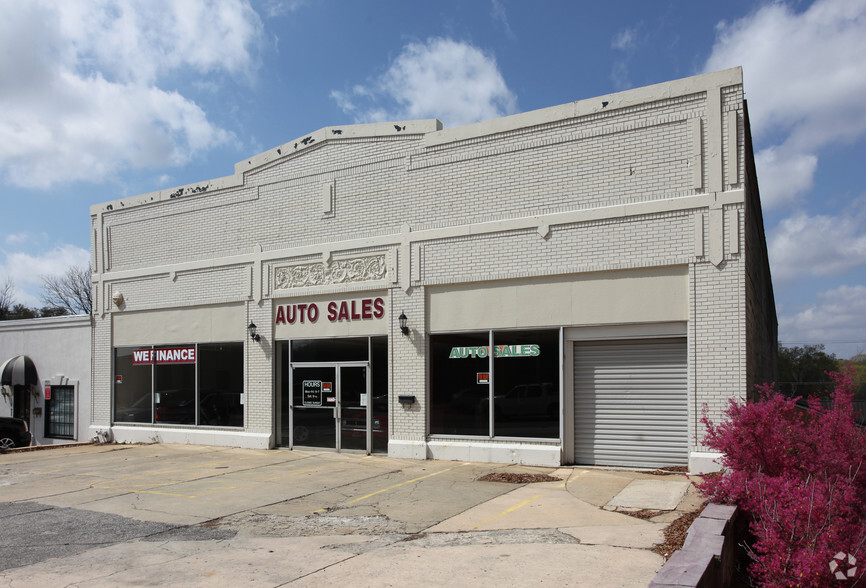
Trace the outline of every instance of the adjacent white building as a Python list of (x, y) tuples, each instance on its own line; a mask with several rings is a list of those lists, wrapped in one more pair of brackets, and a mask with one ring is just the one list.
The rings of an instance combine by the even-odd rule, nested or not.
[(95, 435), (90, 431), (91, 403), (91, 317), (85, 315), (0, 321), (0, 365), (18, 361), (33, 367), (32, 380), (0, 386), (0, 416), (12, 416), (25, 420), (33, 437), (32, 444), (39, 445), (88, 441)]
[(262, 448), (308, 446), (347, 451), (386, 452), (393, 457), (554, 464), (706, 467), (700, 420), (703, 405), (717, 419), (731, 397), (740, 397), (775, 373), (776, 319), (741, 71), (736, 68), (446, 130), (436, 119), (327, 127), (239, 162), (233, 175), (91, 206), (94, 302), (92, 431), (111, 429), (115, 440), (196, 443)]

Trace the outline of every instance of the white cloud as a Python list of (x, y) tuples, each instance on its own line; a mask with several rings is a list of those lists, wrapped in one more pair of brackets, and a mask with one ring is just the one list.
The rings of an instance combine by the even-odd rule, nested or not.
[[(751, 121), (756, 141), (760, 142), (776, 136), (775, 154), (762, 152), (758, 154), (758, 169), (765, 205), (770, 208), (792, 201), (810, 188), (821, 148), (832, 143), (858, 140), (866, 135), (866, 70), (862, 63), (866, 50), (866, 0), (818, 0), (800, 14), (785, 2), (768, 3), (744, 19), (718, 25), (716, 43), (704, 69), (708, 72), (742, 64)], [(776, 186), (769, 183), (785, 177), (785, 185)], [(792, 166), (796, 169), (793, 177), (787, 174)]]
[(616, 60), (613, 64), (611, 70), (610, 78), (614, 86), (615, 90), (620, 91), (630, 89), (633, 85), (630, 78), (628, 66), (626, 60)]
[(623, 51), (634, 47), (637, 39), (636, 30), (635, 28), (625, 28), (616, 34), (611, 41), (611, 47), (614, 49)]
[(179, 93), (159, 88), (160, 79), (171, 74), (201, 75), (222, 72), (249, 79), (257, 66), (252, 52), (262, 35), (261, 21), (245, 0), (134, 1), (122, 2), (118, 0), (45, 2), (10, 2), (0, 5), (0, 78), (5, 82), (0, 98), (0, 170), (9, 183), (22, 187), (48, 188), (65, 181), (100, 182), (125, 169), (183, 164), (198, 152), (232, 140), (232, 134), (210, 122), (201, 107)]
[(617, 32), (611, 39), (611, 48), (620, 53), (614, 61), (611, 68), (610, 78), (615, 90), (620, 91), (632, 88), (633, 84), (630, 77), (629, 62), (640, 42), (639, 31), (643, 27), (643, 23), (639, 23), (632, 27), (627, 27)]
[(27, 232), (22, 232), (20, 233), (13, 233), (6, 235), (4, 240), (7, 245), (15, 245), (23, 243), (29, 240), (30, 236)]
[(0, 283), (4, 283), (7, 277), (12, 277), (15, 289), (15, 301), (31, 307), (41, 307), (40, 293), (41, 289), (41, 276), (62, 274), (72, 265), (87, 266), (90, 260), (90, 251), (70, 244), (65, 244), (57, 246), (50, 250), (35, 254), (20, 252), (5, 252), (5, 259), (0, 266)]
[(423, 43), (411, 43), (403, 47), (401, 54), (393, 61), (387, 71), (369, 85), (357, 85), (347, 92), (333, 91), (331, 96), (345, 113), (349, 114), (358, 122), (378, 122), (390, 120), (437, 118), (448, 126), (457, 126), (508, 115), (516, 111), (516, 97), (508, 88), (498, 68), (494, 57), (468, 43), (442, 38), (432, 38)]
[(513, 32), (510, 26), (505, 8), (501, 0), (492, 0), (492, 5), (491, 14), (494, 20), (500, 23), (507, 37), (512, 40), (516, 40), (516, 36)]
[(307, 0), (262, 0), (262, 4), (266, 15), (269, 18), (283, 17), (297, 10), (306, 4), (307, 4)]
[(862, 351), (866, 345), (866, 286), (860, 285), (850, 286), (844, 285), (835, 289), (818, 293), (815, 302), (789, 315), (781, 315), (779, 319), (779, 340), (787, 346), (826, 342), (827, 350), (845, 358)]
[(785, 219), (771, 231), (768, 241), (768, 250), (774, 283), (790, 283), (816, 276), (830, 276), (839, 275), (858, 266), (866, 264), (866, 206), (862, 200), (839, 215), (809, 215), (804, 212), (798, 212)]
[(803, 194), (812, 188), (814, 175), (817, 169), (818, 159), (816, 155), (809, 153), (803, 153), (786, 146), (771, 146), (756, 153), (755, 162), (758, 172), (761, 200), (765, 208), (772, 209), (778, 205), (791, 200)]
[(59, 33), (74, 49), (74, 57), (79, 60), (92, 61), (108, 76), (115, 77), (120, 81), (153, 84), (162, 74), (189, 66), (201, 73), (224, 71), (239, 75), (249, 75), (254, 58), (252, 50), (262, 35), (262, 24), (257, 14), (245, 0), (186, 0), (179, 2), (168, 0), (84, 0), (44, 3), (48, 6), (56, 6), (59, 18)]

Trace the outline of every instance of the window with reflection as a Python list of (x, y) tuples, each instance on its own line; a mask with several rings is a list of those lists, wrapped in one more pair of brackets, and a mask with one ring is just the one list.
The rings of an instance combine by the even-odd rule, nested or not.
[(387, 336), (370, 337), (371, 387), (371, 399), (370, 404), (372, 408), (371, 420), (372, 424), (372, 451), (387, 453), (388, 447), (388, 340)]
[(493, 331), (492, 369), (491, 370), (490, 331), (434, 335), (430, 337), (431, 390), (430, 413), (431, 434), (479, 436), (509, 437), (555, 439), (560, 437), (559, 371), (559, 333), (556, 328), (518, 331)]
[(199, 424), (217, 426), (242, 427), (244, 423), (243, 370), (243, 343), (219, 343), (217, 344), (199, 344), (198, 350), (199, 394)]
[[(154, 414), (155, 422), (166, 424), (195, 424), (195, 362), (187, 359), (184, 363), (176, 362), (169, 363), (156, 360), (154, 367)], [(175, 348), (155, 347), (154, 351), (157, 356)]]
[(533, 330), (529, 331), (494, 331), (494, 436), (501, 437), (559, 438), (559, 339), (557, 330)]
[(243, 342), (127, 347), (115, 348), (114, 375), (114, 423), (144, 423), (240, 427), (244, 425), (243, 365)]
[(368, 357), (368, 337), (353, 337), (352, 338), (312, 339), (292, 340), (291, 345), (291, 359), (292, 363), (309, 362), (367, 361)]
[(152, 396), (152, 381), (153, 371), (151, 363), (134, 363), (134, 354), (140, 348), (120, 347), (115, 349), (114, 374), (114, 421), (129, 423), (151, 423), (153, 415)]
[(431, 390), (430, 428), (432, 434), (443, 434), (489, 436), (489, 387), (485, 376), (489, 371), (488, 351), (489, 347), (489, 332), (434, 335), (430, 336)]

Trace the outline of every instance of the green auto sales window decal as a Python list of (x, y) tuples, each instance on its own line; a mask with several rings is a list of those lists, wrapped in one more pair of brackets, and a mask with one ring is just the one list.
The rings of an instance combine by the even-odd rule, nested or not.
[[(493, 356), (496, 358), (517, 357), (536, 357), (540, 355), (540, 346), (536, 344), (526, 344), (522, 345), (500, 345), (494, 346)], [(489, 346), (479, 346), (475, 347), (453, 347), (450, 352), (449, 359), (475, 358), (485, 358), (489, 356)]]

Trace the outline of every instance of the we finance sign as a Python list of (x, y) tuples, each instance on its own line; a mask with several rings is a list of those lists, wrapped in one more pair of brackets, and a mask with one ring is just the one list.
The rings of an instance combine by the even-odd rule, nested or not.
[(188, 364), (196, 362), (196, 349), (194, 345), (189, 347), (162, 348), (156, 349), (142, 349), (133, 351), (133, 365), (166, 364)]

